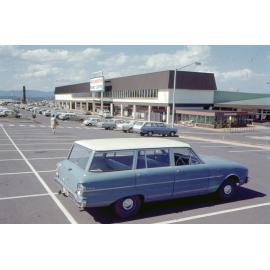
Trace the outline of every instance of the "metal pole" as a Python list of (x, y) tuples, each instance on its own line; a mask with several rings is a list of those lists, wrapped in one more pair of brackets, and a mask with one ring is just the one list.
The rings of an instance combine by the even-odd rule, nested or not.
[(172, 103), (173, 101), (172, 108), (172, 121), (171, 126), (174, 127), (175, 117), (175, 100), (176, 84), (176, 75), (177, 69), (175, 69), (174, 72), (174, 84), (173, 95), (173, 99)]
[[(101, 112), (103, 115), (103, 91), (101, 91)], [(103, 71), (101, 71), (101, 74), (104, 79), (103, 75)], [(104, 87), (105, 89), (105, 87), (106, 86), (104, 84)], [(104, 89), (104, 92), (106, 90)], [(104, 83), (105, 84), (105, 81), (104, 82)]]

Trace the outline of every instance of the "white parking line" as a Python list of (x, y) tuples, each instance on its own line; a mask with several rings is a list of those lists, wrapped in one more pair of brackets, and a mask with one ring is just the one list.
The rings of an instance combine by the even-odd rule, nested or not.
[[(35, 141), (33, 140), (37, 141), (41, 141), (43, 140), (48, 141), (46, 140), (50, 141), (54, 141), (57, 140), (57, 141), (60, 139), (44, 139), (34, 138), (36, 139), (32, 138), (28, 138), (26, 139), (16, 139), (18, 142), (18, 140), (29, 141), (30, 140), (31, 141)], [(61, 141), (74, 141), (74, 139), (61, 139)]]
[(1, 145), (13, 145), (11, 144), (0, 144)]
[[(46, 133), (46, 136), (42, 136), (38, 135), (34, 136), (36, 135), (31, 135), (26, 137), (25, 135), (23, 136), (17, 136), (18, 135), (13, 136), (12, 137), (17, 140), (19, 138), (23, 137), (28, 139), (32, 139), (33, 137), (33, 139), (37, 138), (41, 138), (40, 137), (44, 139), (44, 138), (49, 137), (47, 138), (52, 138), (52, 136), (55, 138), (75, 138), (75, 136), (57, 136), (51, 135), (51, 137), (48, 133), (48, 137)], [(16, 136), (18, 137), (17, 139)]]
[(224, 144), (244, 147), (251, 148), (255, 148), (265, 150), (267, 149), (270, 150), (270, 147), (265, 146), (261, 145), (250, 144), (244, 143), (239, 143), (239, 142), (223, 140), (213, 139), (199, 137), (189, 136), (181, 136), (180, 138), (181, 140), (181, 137), (187, 139), (195, 140), (205, 142), (212, 142)]
[[(25, 149), (27, 150), (22, 149), (20, 150), (26, 152), (30, 152), (37, 151), (35, 152), (44, 151), (67, 151), (71, 149), (69, 148), (65, 149)], [(0, 152), (15, 152), (13, 151), (17, 152), (17, 150), (13, 150), (14, 149), (10, 150), (0, 150)]]
[[(20, 150), (24, 152), (28, 152), (37, 151), (35, 152), (44, 151), (69, 151), (70, 149), (71, 148), (68, 148), (64, 149), (25, 149), (27, 150), (22, 149)], [(1, 149), (0, 151), (2, 151)]]
[(226, 145), (227, 146), (221, 145), (207, 145), (209, 146), (205, 145), (198, 146), (201, 148), (231, 148), (234, 146), (230, 146)]
[(0, 176), (13, 175), (28, 174), (33, 174), (33, 172), (31, 171), (27, 171), (29, 172), (20, 172), (6, 173), (0, 173)]
[(28, 158), (28, 160), (49, 160), (52, 159), (50, 160), (59, 159), (65, 159), (68, 157), (64, 156), (66, 157), (51, 157), (37, 158)]
[(266, 203), (257, 204), (248, 206), (241, 207), (225, 210), (209, 213), (198, 215), (182, 218), (165, 221), (155, 223), (158, 224), (166, 224), (179, 223), (187, 221), (199, 219), (208, 217), (213, 216), (229, 213), (246, 210), (249, 209), (261, 207), (268, 206), (270, 206), (270, 202), (266, 202)]
[[(28, 160), (49, 160), (52, 159), (50, 160), (59, 159), (61, 160), (62, 159), (66, 159), (66, 157), (45, 157), (41, 158), (28, 158)], [(11, 161), (22, 161), (25, 159), (20, 158), (18, 159), (0, 159), (0, 162)]]
[[(33, 173), (32, 171), (29, 171), (25, 172), (19, 172), (5, 173), (0, 173), (0, 176), (13, 175), (28, 174), (33, 174)], [(43, 173), (54, 172), (57, 170), (47, 170), (43, 171), (36, 171), (39, 173)], [(22, 158), (21, 160), (23, 160)]]
[[(28, 146), (35, 145), (56, 145), (63, 144), (70, 145), (73, 143), (69, 142), (64, 143), (66, 142), (60, 143), (62, 142), (59, 142), (55, 143), (29, 143), (23, 144), (25, 143), (21, 144), (16, 144), (21, 146), (24, 145), (30, 145)], [(1, 145), (13, 145), (11, 144), (0, 144)]]
[[(48, 193), (41, 193), (43, 194), (39, 194), (25, 195), (20, 196), (4, 197), (0, 198), (0, 200), (4, 200), (19, 199), (24, 198), (39, 197), (46, 196), (50, 196), (50, 194)], [(54, 193), (55, 195), (58, 193)]]
[(69, 212), (55, 195), (43, 179), (35, 169), (25, 156), (12, 139), (7, 132), (3, 126), (2, 127), (2, 128), (6, 135), (9, 139), (11, 143), (12, 143), (19, 153), (31, 170), (35, 175), (41, 184), (49, 194), (49, 195), (62, 212), (69, 221), (70, 223), (74, 224), (78, 223), (76, 221)]
[(232, 150), (227, 152), (234, 152), (232, 153), (241, 152), (259, 152), (270, 151), (270, 149), (264, 149), (266, 150), (260, 149), (254, 149), (250, 150)]

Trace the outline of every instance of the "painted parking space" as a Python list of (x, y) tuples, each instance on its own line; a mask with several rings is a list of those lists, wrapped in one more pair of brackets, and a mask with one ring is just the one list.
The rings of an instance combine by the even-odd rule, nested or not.
[(0, 223), (5, 224), (64, 224), (69, 222), (63, 214), (55, 207), (54, 203), (47, 194), (36, 194), (36, 196), (25, 196), (25, 197), (0, 200)]
[[(200, 154), (212, 155), (242, 163), (250, 168), (251, 180), (245, 187), (239, 199), (230, 203), (222, 203), (214, 201), (211, 196), (178, 200), (145, 205), (139, 216), (126, 223), (157, 223), (169, 220), (182, 218), (215, 212), (228, 210), (249, 205), (260, 204), (270, 201), (269, 198), (270, 191), (268, 178), (269, 172), (268, 165), (263, 161), (269, 161), (269, 152), (261, 151), (237, 152), (231, 152), (229, 151), (258, 150), (251, 145), (245, 142), (246, 146), (242, 146), (230, 144), (230, 140), (237, 138), (237, 142), (241, 142), (243, 135), (235, 135), (231, 136), (226, 134), (224, 140), (221, 134), (211, 134), (211, 132), (200, 132), (209, 134), (200, 134), (195, 132), (191, 133), (185, 133), (184, 138), (180, 133), (180, 137), (169, 138), (175, 140), (181, 140), (191, 144), (192, 147)], [(35, 124), (22, 124), (25, 126), (6, 126), (6, 129), (10, 136), (39, 175), (52, 192), (56, 194), (59, 188), (54, 181), (56, 163), (61, 160), (65, 159), (73, 142), (79, 139), (127, 137), (134, 137), (141, 138), (136, 134), (126, 134), (119, 131), (108, 131), (92, 128), (85, 128), (76, 122), (70, 122), (60, 123), (63, 128), (56, 129), (57, 136), (54, 136), (46, 122), (49, 118), (40, 118), (45, 123), (41, 127)], [(9, 180), (15, 179), (14, 185), (9, 185), (10, 189), (3, 190), (3, 198), (10, 198), (10, 211), (17, 203), (14, 201), (21, 201), (20, 207), (25, 207), (34, 213), (41, 211), (41, 219), (36, 218), (35, 214), (28, 216), (33, 220), (27, 222), (39, 223), (46, 218), (42, 215), (47, 210), (47, 219), (45, 223), (57, 223), (63, 221), (62, 223), (68, 222), (67, 217), (57, 219), (53, 214), (57, 212), (59, 216), (64, 216), (49, 195), (39, 195), (45, 193), (37, 189), (35, 184), (31, 185), (32, 180), (29, 180), (29, 184), (24, 182), (31, 178), (30, 174), (24, 173), (16, 179), (16, 175), (9, 175)], [(62, 196), (55, 195), (67, 211), (74, 219), (77, 223), (113, 223), (122, 221), (115, 218), (109, 209), (89, 209), (85, 211), (80, 211), (70, 198)], [(8, 152), (0, 152), (0, 167), (1, 165), (1, 157), (12, 157), (1, 167), (10, 173), (16, 166), (16, 172), (20, 172), (29, 171), (29, 167), (17, 168), (16, 162), (23, 164), (26, 163), (16, 151)], [(12, 190), (16, 191), (16, 183), (18, 183), (20, 177), (29, 191), (29, 197), (18, 199), (20, 198), (16, 198), (16, 192), (12, 193)], [(225, 223), (242, 222), (234, 215), (219, 214), (219, 217), (212, 217), (211, 221), (217, 219), (218, 222)], [(262, 207), (259, 215), (253, 218), (267, 222), (267, 220), (263, 218), (263, 214), (267, 214), (267, 211)], [(29, 207), (31, 200), (43, 201), (44, 205), (36, 204), (36, 209)], [(0, 143), (10, 143), (2, 132)], [(19, 223), (26, 220), (20, 215), (18, 219), (10, 218), (10, 220), (15, 220)], [(4, 146), (4, 150), (9, 150), (8, 146)], [(250, 212), (243, 211), (243, 215), (248, 214)], [(202, 137), (208, 141), (198, 140)], [(253, 166), (256, 159), (257, 166)], [(53, 209), (51, 214), (49, 206)], [(253, 219), (251, 215), (250, 220)], [(36, 195), (36, 197), (30, 197)]]
[(22, 172), (14, 174), (10, 173), (11, 174), (1, 174), (0, 172), (0, 198), (6, 197), (21, 196), (26, 195), (37, 194), (46, 193), (46, 190), (37, 182), (34, 174), (29, 170), (28, 170), (24, 173)]

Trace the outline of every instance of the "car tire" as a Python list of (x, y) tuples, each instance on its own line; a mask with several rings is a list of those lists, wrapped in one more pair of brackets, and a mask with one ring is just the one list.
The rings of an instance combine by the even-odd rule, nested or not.
[(153, 136), (153, 132), (150, 131), (146, 134), (150, 137)]
[(229, 178), (222, 184), (218, 190), (218, 196), (220, 200), (224, 201), (228, 201), (234, 198), (237, 192), (237, 189), (238, 187), (235, 181), (234, 180)]
[(121, 218), (124, 219), (129, 218), (136, 215), (139, 211), (141, 207), (142, 203), (142, 201), (140, 197), (138, 196), (129, 196), (131, 197), (126, 197), (117, 201), (113, 204), (113, 208), (116, 215)]
[(176, 133), (172, 131), (172, 132), (169, 133), (170, 138), (171, 137), (174, 137)]
[(127, 130), (123, 130), (124, 133), (127, 133)]
[(140, 136), (144, 136), (144, 133), (140, 133)]

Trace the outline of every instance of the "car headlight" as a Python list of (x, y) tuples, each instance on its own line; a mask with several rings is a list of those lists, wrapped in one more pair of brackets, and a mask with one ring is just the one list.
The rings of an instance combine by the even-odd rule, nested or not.
[(83, 192), (85, 191), (85, 187), (80, 183), (78, 183), (77, 186), (77, 190), (76, 191), (77, 195), (82, 196)]

